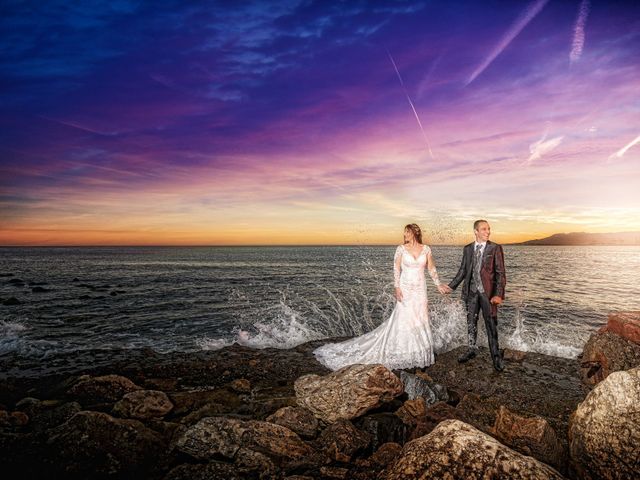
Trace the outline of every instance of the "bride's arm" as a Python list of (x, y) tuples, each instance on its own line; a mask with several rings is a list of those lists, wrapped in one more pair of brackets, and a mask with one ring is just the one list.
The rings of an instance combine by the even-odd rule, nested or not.
[(402, 259), (402, 246), (398, 246), (394, 255), (394, 283), (396, 299), (399, 301), (402, 301), (402, 293), (400, 287), (400, 279)]
[(451, 293), (452, 290), (446, 285), (442, 285), (439, 279), (432, 253), (430, 248), (427, 257), (427, 268), (430, 275), (435, 285), (440, 293), (445, 294)]

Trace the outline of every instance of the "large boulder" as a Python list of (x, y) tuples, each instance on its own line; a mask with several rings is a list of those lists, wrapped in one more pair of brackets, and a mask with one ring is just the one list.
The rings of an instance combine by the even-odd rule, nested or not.
[(138, 390), (125, 395), (114, 406), (113, 411), (116, 415), (127, 418), (135, 418), (143, 420), (162, 417), (168, 413), (173, 409), (173, 405), (166, 394), (162, 391), (150, 390)]
[(166, 446), (159, 435), (137, 420), (116, 419), (107, 414), (99, 412), (81, 411), (60, 426), (52, 429), (46, 447), (52, 456), (51, 461), (54, 468), (59, 468), (66, 478), (99, 478), (108, 477), (144, 478), (158, 472), (162, 467), (166, 450)]
[[(201, 420), (195, 425), (189, 428), (176, 442), (176, 447), (181, 451), (199, 460), (214, 460), (221, 456), (235, 460), (240, 451), (253, 451), (277, 460), (289, 460), (301, 458), (311, 453), (311, 448), (300, 439), (297, 434), (282, 426), (268, 422), (251, 420), (247, 421), (222, 417), (209, 417)], [(246, 458), (247, 454), (241, 454)]]
[(640, 311), (635, 311), (631, 312), (618, 312), (609, 314), (607, 324), (601, 331), (608, 331), (616, 334), (636, 344), (640, 345)]
[(557, 436), (555, 431), (546, 420), (539, 416), (528, 417), (522, 416), (508, 410), (505, 406), (500, 406), (492, 433), (499, 441), (523, 454), (532, 456), (562, 472), (566, 472), (567, 454), (565, 447)]
[(317, 434), (319, 423), (317, 418), (308, 410), (304, 408), (295, 406), (288, 406), (280, 409), (266, 419), (266, 421), (280, 425), (288, 428), (303, 438), (314, 438)]
[(533, 458), (521, 454), (503, 445), (493, 438), (469, 425), (457, 420), (447, 420), (438, 425), (431, 433), (407, 443), (404, 447), (398, 460), (383, 473), (382, 478), (386, 480), (400, 480), (440, 478), (467, 480), (468, 479), (515, 479), (526, 480), (559, 479), (563, 478), (557, 471)]
[(112, 374), (103, 376), (96, 377), (84, 376), (66, 392), (68, 396), (84, 405), (92, 405), (104, 403), (113, 403), (119, 401), (125, 394), (142, 389), (126, 377)]
[(640, 471), (640, 368), (635, 368), (627, 371), (612, 373), (592, 390), (578, 407), (570, 419), (569, 432), (569, 447), (572, 463), (579, 476), (586, 479), (624, 479), (637, 478)]
[(298, 405), (307, 408), (317, 417), (328, 423), (333, 423), (340, 419), (352, 419), (358, 417), (403, 393), (403, 385), (399, 378), (384, 366), (379, 364), (367, 365), (356, 364), (341, 369), (325, 376), (320, 376), (313, 374), (305, 375), (297, 379), (294, 386)]
[(596, 333), (592, 335), (584, 346), (580, 366), (580, 371), (583, 382), (589, 386), (593, 386), (605, 379), (612, 372), (624, 370), (640, 366), (640, 345), (624, 338), (610, 331)]

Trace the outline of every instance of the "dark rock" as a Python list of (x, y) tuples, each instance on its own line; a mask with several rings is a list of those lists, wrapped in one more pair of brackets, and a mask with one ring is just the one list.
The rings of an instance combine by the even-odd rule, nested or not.
[(422, 396), (428, 404), (432, 404), (438, 401), (446, 401), (449, 399), (446, 387), (433, 381), (429, 375), (422, 372), (415, 374), (411, 374), (401, 370), (400, 378), (404, 385), (404, 390), (407, 394), (409, 399), (412, 400)]
[(280, 409), (266, 419), (266, 421), (283, 426), (293, 431), (303, 438), (314, 438), (317, 433), (319, 424), (317, 420), (310, 411), (301, 407), (293, 406), (288, 406)]
[(317, 417), (328, 423), (332, 423), (340, 419), (352, 419), (362, 415), (373, 408), (377, 407), (403, 393), (403, 385), (399, 378), (382, 365), (351, 365), (322, 377), (313, 374), (300, 377), (295, 382), (295, 390), (298, 404), (308, 409)]
[(143, 386), (148, 389), (154, 390), (158, 390), (166, 392), (175, 391), (179, 381), (175, 378), (145, 378), (143, 382)]
[(318, 439), (318, 444), (328, 457), (333, 460), (346, 463), (350, 461), (353, 456), (366, 450), (371, 443), (372, 437), (371, 435), (358, 429), (349, 420), (339, 420), (328, 426), (320, 435)]
[(50, 289), (47, 289), (43, 287), (37, 286), (36, 286), (32, 288), (32, 292), (35, 293), (43, 293), (51, 291)]
[(395, 413), (406, 425), (415, 426), (425, 416), (427, 407), (424, 397), (418, 397), (415, 399), (405, 401), (403, 405)]
[(491, 437), (462, 422), (455, 420), (447, 420), (439, 425), (429, 434), (407, 443), (399, 457), (380, 477), (385, 480), (438, 479), (442, 478), (459, 479), (498, 479), (517, 478), (523, 480), (535, 480), (550, 479), (559, 480), (563, 478), (557, 471), (533, 458), (521, 454), (501, 444)]
[(179, 422), (184, 425), (192, 425), (196, 423), (202, 419), (208, 417), (217, 416), (228, 412), (228, 408), (220, 404), (214, 403), (208, 403), (202, 406), (201, 406), (194, 411), (180, 418)]
[(166, 475), (163, 480), (243, 480), (251, 478), (258, 478), (258, 475), (251, 475), (246, 470), (233, 464), (216, 462), (211, 462), (206, 464), (185, 464), (177, 466)]
[(7, 306), (11, 306), (23, 304), (18, 299), (14, 297), (10, 297), (2, 302), (3, 305)]
[(159, 435), (136, 420), (124, 420), (114, 418), (104, 413), (84, 411), (76, 414), (63, 424), (52, 430), (48, 442), (48, 448), (52, 455), (51, 460), (53, 468), (58, 467), (67, 476), (75, 478), (100, 478), (104, 477), (135, 478), (145, 478), (159, 473), (165, 463), (166, 446)]
[(79, 403), (75, 402), (69, 402), (50, 409), (40, 410), (32, 417), (32, 429), (37, 432), (47, 430), (62, 424), (71, 418), (72, 416), (81, 411), (81, 407)]
[(68, 396), (78, 401), (83, 405), (88, 405), (115, 402), (119, 400), (126, 394), (141, 389), (130, 380), (123, 376), (111, 374), (97, 377), (84, 376), (79, 378), (79, 381), (70, 388), (67, 393)]
[(421, 437), (428, 434), (435, 429), (437, 425), (446, 420), (458, 419), (459, 420), (464, 420), (464, 415), (454, 407), (444, 402), (438, 402), (427, 408), (423, 417), (418, 419), (414, 426), (409, 438), (411, 440)]
[(611, 373), (590, 392), (571, 417), (569, 432), (569, 446), (572, 465), (580, 478), (591, 479), (626, 479), (637, 478), (640, 471), (640, 408), (640, 367), (629, 370)]
[(323, 466), (320, 470), (321, 478), (332, 479), (349, 479), (349, 469), (340, 467)]
[(606, 331), (602, 333), (596, 333), (592, 335), (584, 346), (580, 364), (580, 371), (583, 382), (589, 386), (593, 386), (603, 380), (612, 372), (629, 369), (640, 365), (640, 345), (624, 338), (610, 331)]
[(377, 413), (359, 418), (356, 424), (359, 429), (371, 435), (371, 448), (374, 450), (378, 449), (382, 444), (391, 442), (404, 444), (409, 435), (409, 429), (398, 416), (393, 413)]
[(506, 361), (518, 362), (522, 362), (526, 357), (526, 352), (512, 349), (506, 348), (503, 353), (503, 359)]
[(525, 455), (531, 456), (553, 467), (559, 471), (566, 473), (568, 456), (566, 449), (560, 441), (554, 430), (545, 419), (536, 416), (532, 417), (525, 417), (512, 412), (502, 405), (498, 412), (492, 435), (504, 444)]
[(370, 464), (373, 464), (374, 466), (384, 468), (395, 460), (400, 454), (402, 450), (402, 445), (393, 442), (389, 442), (381, 445), (374, 454), (370, 456), (368, 460)]
[(211, 390), (203, 390), (179, 392), (169, 393), (169, 397), (174, 406), (173, 415), (178, 416), (186, 415), (208, 405), (214, 404), (219, 405), (224, 413), (232, 412), (240, 406), (241, 401), (237, 394), (225, 389), (215, 389)]
[(238, 393), (250, 393), (251, 389), (251, 385), (248, 379), (236, 379), (231, 382), (229, 386), (234, 391)]
[(495, 397), (484, 397), (473, 394), (466, 394), (456, 408), (457, 414), (467, 422), (486, 433), (491, 433), (496, 417), (501, 404), (500, 400)]
[(138, 390), (125, 394), (115, 405), (113, 409), (114, 414), (126, 418), (134, 418), (142, 420), (163, 417), (173, 409), (173, 405), (166, 394), (164, 392), (153, 390)]
[(245, 421), (222, 417), (209, 417), (201, 420), (195, 425), (189, 428), (176, 442), (176, 446), (180, 451), (200, 460), (214, 460), (222, 456), (233, 460), (241, 449), (249, 450), (266, 455), (272, 459), (280, 461), (300, 458), (310, 454), (311, 450), (295, 433), (284, 427), (263, 421)]

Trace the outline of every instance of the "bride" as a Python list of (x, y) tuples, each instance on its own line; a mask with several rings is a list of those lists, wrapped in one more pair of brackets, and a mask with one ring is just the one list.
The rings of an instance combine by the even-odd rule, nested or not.
[(419, 225), (411, 224), (404, 228), (404, 244), (397, 247), (394, 257), (394, 280), (396, 304), (391, 316), (375, 329), (363, 335), (339, 343), (325, 344), (314, 351), (317, 360), (332, 370), (336, 370), (347, 365), (380, 363), (391, 369), (428, 366), (434, 363), (433, 340), (428, 314), (426, 285), (424, 272), (426, 267), (435, 285), (442, 294), (450, 293), (450, 289), (440, 283), (430, 248), (422, 243), (422, 233)]

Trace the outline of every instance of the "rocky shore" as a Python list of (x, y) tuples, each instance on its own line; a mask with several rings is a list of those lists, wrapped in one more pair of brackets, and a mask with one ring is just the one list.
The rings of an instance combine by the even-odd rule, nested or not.
[[(460, 348), (439, 356), (430, 368), (392, 372), (379, 365), (354, 365), (333, 373), (318, 364), (310, 352), (325, 341), (308, 343), (289, 350), (256, 350), (235, 345), (218, 351), (164, 355), (148, 350), (128, 352), (127, 358), (95, 369), (29, 377), (18, 376), (20, 361), (4, 356), (0, 361), (0, 460), (4, 478), (89, 478), (212, 479), (277, 478), (295, 480), (319, 478), (351, 479), (470, 478), (578, 478), (583, 479), (637, 478), (640, 470), (640, 312), (610, 315), (608, 326), (593, 334), (577, 361), (506, 349), (504, 373), (494, 373), (487, 350), (466, 364), (457, 364)], [(109, 352), (93, 352), (103, 359)]]

